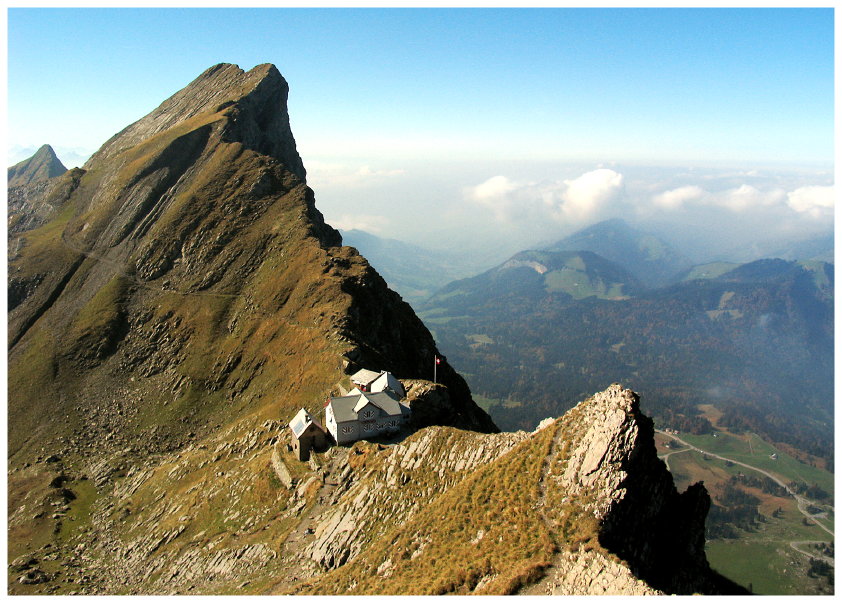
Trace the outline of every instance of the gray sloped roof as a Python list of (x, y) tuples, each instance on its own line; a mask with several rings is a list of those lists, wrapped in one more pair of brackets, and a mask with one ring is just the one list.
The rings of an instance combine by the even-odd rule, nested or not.
[(393, 416), (401, 416), (400, 404), (390, 392), (377, 392), (379, 393), (366, 394), (366, 397), (388, 415)]
[(400, 403), (388, 392), (381, 392), (377, 393), (366, 393), (332, 398), (329, 404), (332, 408), (336, 422), (338, 423), (358, 420), (358, 416), (354, 409), (363, 397), (379, 408), (385, 413), (390, 416), (400, 416), (403, 414)]

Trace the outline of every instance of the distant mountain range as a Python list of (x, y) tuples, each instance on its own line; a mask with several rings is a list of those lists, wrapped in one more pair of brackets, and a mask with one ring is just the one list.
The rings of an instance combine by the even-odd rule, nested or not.
[[(614, 220), (583, 230), (552, 247), (583, 245), (609, 253), (616, 262), (589, 251), (525, 251), (483, 274), (447, 284), (420, 307), (420, 314), (453, 364), (465, 375), (473, 391), (491, 400), (490, 413), (502, 429), (530, 428), (543, 418), (564, 411), (580, 397), (618, 380), (647, 394), (646, 404), (663, 426), (705, 429), (697, 405), (710, 402), (724, 412), (723, 422), (737, 429), (748, 428), (827, 459), (833, 455), (833, 265), (822, 261), (760, 260), (743, 264), (720, 262), (692, 267), (663, 243)], [(665, 283), (646, 289), (641, 283)]]
[(502, 300), (518, 305), (522, 303), (539, 304), (552, 299), (564, 302), (591, 297), (602, 299), (622, 299), (641, 292), (643, 288), (635, 276), (621, 266), (589, 251), (532, 251), (519, 252), (502, 264), (477, 276), (452, 282), (430, 297), (423, 307), (427, 308), (445, 305), (450, 308), (458, 308), (462, 314), (482, 313), (489, 305), (494, 306)]

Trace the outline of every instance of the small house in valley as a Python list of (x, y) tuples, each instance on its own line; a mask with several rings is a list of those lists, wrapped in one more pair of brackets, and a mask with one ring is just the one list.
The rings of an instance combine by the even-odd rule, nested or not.
[(399, 401), (397, 395), (390, 391), (372, 392), (357, 391), (345, 396), (330, 398), (325, 411), (325, 420), (327, 429), (338, 445), (350, 443), (363, 438), (370, 438), (397, 431), (408, 421), (410, 414), (409, 406)]
[(311, 450), (321, 451), (327, 449), (327, 434), (321, 424), (304, 409), (301, 409), (289, 424), (293, 435), (293, 448), (299, 461), (309, 461)]

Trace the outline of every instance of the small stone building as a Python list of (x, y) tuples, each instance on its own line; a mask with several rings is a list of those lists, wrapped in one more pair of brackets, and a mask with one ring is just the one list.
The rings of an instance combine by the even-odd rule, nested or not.
[(304, 409), (302, 408), (289, 424), (293, 437), (293, 448), (299, 461), (309, 461), (311, 450), (321, 451), (327, 449), (327, 434), (321, 424)]

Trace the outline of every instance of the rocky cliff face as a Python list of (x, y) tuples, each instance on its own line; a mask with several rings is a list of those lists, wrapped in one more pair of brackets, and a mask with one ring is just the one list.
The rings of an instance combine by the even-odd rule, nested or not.
[[(315, 206), (289, 126), (286, 83), (275, 67), (263, 64), (246, 73), (232, 65), (219, 65), (208, 70), (156, 109), (109, 140), (84, 166), (62, 178), (62, 186), (43, 203), (38, 228), (21, 227), (11, 240), (9, 337), (10, 347), (12, 455), (45, 441), (30, 442), (36, 431), (56, 436), (104, 431), (91, 423), (91, 408), (125, 387), (138, 416), (117, 415), (121, 433), (158, 427), (169, 432), (174, 440), (185, 440), (179, 433), (206, 429), (234, 404), (240, 413), (317, 406), (343, 378), (343, 363), (393, 370), (401, 378), (428, 377), (436, 345), (414, 313), (352, 249), (342, 247), (339, 233), (325, 223)], [(440, 378), (450, 393), (453, 423), (465, 428), (496, 430), (487, 415), (473, 403), (463, 379), (446, 367)], [(47, 400), (59, 406), (58, 413), (29, 412)], [(60, 426), (48, 425), (54, 415), (67, 416)], [(169, 403), (180, 410), (162, 414), (157, 410)]]

